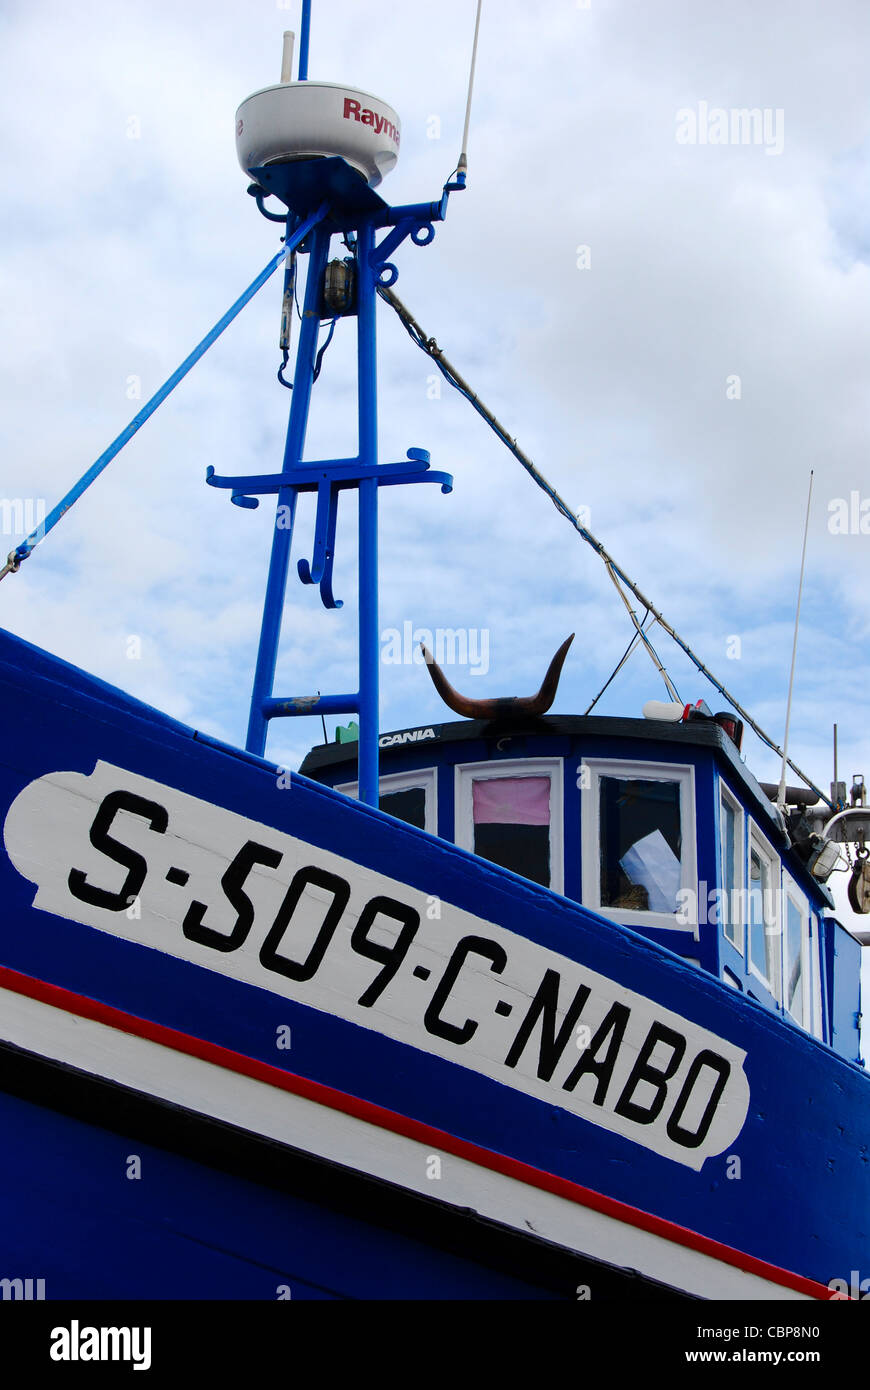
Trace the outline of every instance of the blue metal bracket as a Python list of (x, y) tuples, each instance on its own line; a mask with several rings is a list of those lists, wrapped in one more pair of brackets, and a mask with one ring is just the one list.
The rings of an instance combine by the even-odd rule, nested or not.
[(290, 479), (286, 474), (240, 477), (219, 477), (210, 465), (205, 478), (209, 486), (231, 491), (231, 501), (242, 508), (255, 509), (259, 506), (258, 496), (290, 493), (294, 495), (316, 491), (318, 496), (312, 560), (299, 559), (297, 569), (302, 583), (307, 585), (320, 584), (322, 602), (326, 609), (339, 609), (343, 603), (334, 598), (332, 586), (337, 523), (338, 495), (341, 491), (357, 487), (365, 479), (373, 479), (379, 487), (429, 482), (441, 485), (442, 493), (451, 493), (454, 479), (448, 474), (430, 470), (430, 453), (422, 449), (412, 448), (407, 451), (407, 462), (383, 465), (365, 465), (359, 458), (329, 461), (295, 467)]

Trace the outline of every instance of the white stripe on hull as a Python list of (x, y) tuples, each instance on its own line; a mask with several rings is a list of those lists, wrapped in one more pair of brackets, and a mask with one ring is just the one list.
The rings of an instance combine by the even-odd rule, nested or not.
[[(0, 993), (0, 1039), (41, 1056), (52, 1059), (443, 1202), (478, 1212), (481, 1216), (616, 1266), (633, 1269), (650, 1278), (713, 1300), (806, 1300), (808, 1296), (685, 1246), (478, 1165), (376, 1125), (213, 1064), (4, 989)], [(432, 1179), (432, 1157), (440, 1158), (440, 1177)]]

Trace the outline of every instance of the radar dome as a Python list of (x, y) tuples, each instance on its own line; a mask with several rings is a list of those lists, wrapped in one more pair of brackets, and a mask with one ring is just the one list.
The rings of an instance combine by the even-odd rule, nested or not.
[(282, 83), (254, 93), (239, 106), (236, 121), (237, 152), (241, 166), (252, 177), (256, 169), (278, 163), (339, 156), (362, 175), (370, 187), (376, 187), (397, 163), (400, 143), (400, 124), (398, 115), (389, 105), (366, 92), (332, 83), (305, 81)]

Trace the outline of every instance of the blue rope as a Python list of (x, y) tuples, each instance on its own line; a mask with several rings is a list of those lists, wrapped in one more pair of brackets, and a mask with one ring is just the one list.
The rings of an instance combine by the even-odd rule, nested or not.
[(325, 203), (302, 224), (285, 243), (283, 247), (186, 359), (107, 449), (52, 510), (38, 529), (32, 532), (12, 552), (8, 563), (0, 578), (7, 572), (14, 572), (84, 493), (166, 399), (265, 284), (284, 261), (288, 253), (296, 249), (329, 210)]

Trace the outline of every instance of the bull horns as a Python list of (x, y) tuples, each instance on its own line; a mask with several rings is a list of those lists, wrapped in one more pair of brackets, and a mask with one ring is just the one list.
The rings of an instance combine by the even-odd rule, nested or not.
[(501, 720), (516, 716), (536, 717), (545, 714), (551, 707), (554, 701), (564, 663), (574, 638), (573, 633), (561, 646), (553, 658), (539, 691), (532, 697), (511, 697), (492, 699), (472, 699), (462, 695), (453, 688), (427, 648), (421, 644), (423, 653), (433, 684), (444, 702), (451, 710), (466, 718), (485, 720)]

